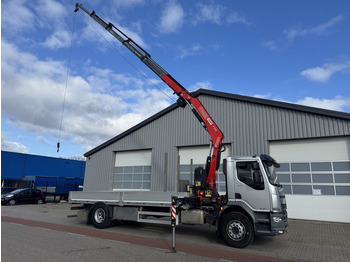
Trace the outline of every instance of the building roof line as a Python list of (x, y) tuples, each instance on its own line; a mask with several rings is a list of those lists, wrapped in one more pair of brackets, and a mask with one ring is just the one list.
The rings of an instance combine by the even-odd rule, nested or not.
[(302, 105), (281, 101), (265, 99), (261, 98), (235, 94), (227, 93), (218, 91), (214, 91), (205, 89), (200, 89), (193, 93), (197, 96), (203, 94), (220, 97), (231, 99), (248, 102), (260, 104), (288, 109), (310, 113), (333, 117), (340, 118), (347, 120), (350, 120), (350, 114), (345, 112), (331, 110)]
[[(206, 95), (247, 102), (288, 109), (309, 113), (315, 114), (348, 120), (350, 120), (350, 114), (348, 113), (324, 109), (301, 105), (285, 102), (260, 98), (228, 93), (223, 92), (204, 89), (198, 89), (197, 91), (193, 92), (193, 96), (197, 97), (201, 95)], [(100, 145), (89, 151), (84, 154), (85, 157), (88, 157), (113, 143), (132, 133), (162, 116), (175, 109), (179, 106), (175, 103), (157, 113), (125, 131), (118, 135), (108, 140)]]

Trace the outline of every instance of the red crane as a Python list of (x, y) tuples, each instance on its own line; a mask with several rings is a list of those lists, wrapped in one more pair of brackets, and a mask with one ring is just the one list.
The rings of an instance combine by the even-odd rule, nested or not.
[(178, 105), (182, 107), (189, 106), (196, 117), (202, 125), (208, 132), (210, 136), (210, 149), (209, 155), (207, 158), (206, 166), (204, 175), (206, 178), (206, 185), (195, 185), (195, 194), (202, 200), (204, 196), (209, 196), (209, 199), (213, 200), (217, 197), (216, 182), (216, 172), (219, 168), (220, 162), (220, 155), (223, 149), (222, 140), (225, 138), (222, 132), (211, 117), (200, 101), (189, 92), (180, 84), (167, 72), (152, 59), (150, 54), (148, 53), (123, 32), (111, 23), (108, 23), (96, 15), (95, 11), (90, 12), (80, 4), (78, 2), (74, 11), (77, 12), (79, 8), (86, 12), (91, 17), (116, 38), (133, 53), (148, 67), (166, 83), (179, 97), (177, 101)]

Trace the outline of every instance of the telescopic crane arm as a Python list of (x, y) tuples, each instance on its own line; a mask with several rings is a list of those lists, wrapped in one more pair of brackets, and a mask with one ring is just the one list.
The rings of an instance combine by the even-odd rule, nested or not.
[(150, 55), (141, 47), (119, 29), (111, 23), (108, 23), (96, 15), (95, 11), (90, 12), (80, 4), (78, 2), (74, 11), (76, 12), (80, 9), (84, 11), (117, 39), (134, 54), (169, 86), (179, 97), (177, 102), (181, 107), (185, 107), (187, 103), (196, 117), (208, 132), (211, 138), (211, 147), (207, 162), (206, 173), (207, 171), (207, 189), (216, 189), (215, 177), (216, 171), (219, 167), (220, 163), (220, 156), (222, 144), (222, 140), (224, 139), (224, 135), (198, 99), (194, 97), (180, 84), (168, 73), (152, 59)]

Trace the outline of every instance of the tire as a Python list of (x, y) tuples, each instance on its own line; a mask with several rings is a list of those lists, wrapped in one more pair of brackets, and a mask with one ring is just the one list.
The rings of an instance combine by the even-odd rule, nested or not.
[(37, 204), (44, 204), (44, 200), (43, 199), (39, 199), (38, 201), (37, 199)]
[(90, 220), (94, 227), (101, 229), (106, 228), (110, 226), (112, 221), (111, 219), (109, 210), (107, 206), (103, 203), (96, 203), (92, 208), (90, 212)]
[(237, 248), (243, 248), (249, 245), (253, 241), (254, 237), (254, 233), (252, 224), (248, 218), (244, 215), (240, 213), (233, 212), (225, 215), (221, 224), (220, 227), (221, 234), (228, 245)]
[(15, 203), (17, 203), (15, 199), (12, 199), (7, 203), (12, 206), (15, 205), (17, 204)]

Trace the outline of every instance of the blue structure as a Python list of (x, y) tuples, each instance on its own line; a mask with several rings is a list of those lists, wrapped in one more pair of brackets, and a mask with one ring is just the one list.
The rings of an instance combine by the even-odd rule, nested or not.
[(79, 190), (79, 186), (83, 186), (85, 170), (85, 161), (49, 157), (11, 152), (1, 151), (1, 182), (2, 187), (35, 187), (41, 189), (46, 195), (58, 195), (62, 197), (68, 196), (69, 191), (74, 191)]

